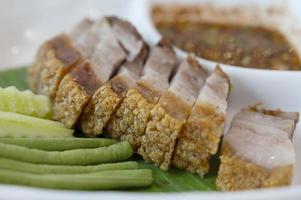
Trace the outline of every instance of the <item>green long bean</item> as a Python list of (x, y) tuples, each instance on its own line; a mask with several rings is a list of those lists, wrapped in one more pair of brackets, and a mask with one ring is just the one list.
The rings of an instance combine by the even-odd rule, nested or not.
[(14, 160), (4, 158), (0, 158), (0, 169), (3, 169), (12, 170), (31, 173), (40, 174), (74, 174), (89, 173), (102, 171), (109, 170), (119, 170), (134, 169), (138, 169), (139, 166), (137, 162), (133, 161), (122, 162), (114, 163), (109, 163), (97, 165), (80, 166), (60, 165), (35, 164)]
[(22, 161), (40, 164), (46, 164), (69, 165), (92, 165), (111, 162), (115, 162), (122, 161), (127, 159), (133, 155), (133, 150), (130, 144), (126, 141), (122, 141), (112, 145), (108, 147), (101, 147), (93, 149), (78, 149), (63, 151), (46, 151), (28, 148), (15, 145), (7, 144), (0, 142), (0, 157), (9, 158)]
[(38, 187), (47, 188), (62, 189), (85, 190), (103, 190), (124, 188), (133, 187), (145, 187), (151, 185), (153, 180), (152, 174), (151, 170), (147, 169), (134, 169), (136, 170), (105, 171), (87, 174), (71, 175), (58, 175), (48, 174), (44, 175), (38, 174), (33, 174), (15, 171), (9, 170), (0, 170), (0, 183), (9, 184), (15, 184)]
[(12, 144), (26, 147), (30, 148), (43, 150), (48, 151), (62, 151), (74, 149), (82, 149), (95, 148), (109, 146), (114, 144), (118, 141), (113, 139), (99, 138), (0, 138), (0, 142), (8, 144)]

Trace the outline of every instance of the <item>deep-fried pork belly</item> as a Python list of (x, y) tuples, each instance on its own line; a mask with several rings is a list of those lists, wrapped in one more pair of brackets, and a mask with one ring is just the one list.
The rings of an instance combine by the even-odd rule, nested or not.
[(138, 153), (143, 156), (144, 160), (153, 162), (163, 170), (167, 170), (170, 165), (176, 141), (181, 130), (191, 112), (191, 109), (198, 95), (199, 91), (205, 82), (207, 77), (207, 73), (198, 63), (194, 58), (190, 57), (181, 63), (174, 77), (168, 90), (164, 92), (159, 101), (151, 111), (150, 114), (150, 118), (145, 133), (142, 138), (141, 146), (138, 150)]
[(47, 95), (52, 98), (54, 97), (59, 83), (65, 74), (72, 68), (81, 61), (81, 56), (78, 50), (68, 35), (64, 34), (61, 34), (48, 41), (41, 46), (36, 56), (34, 64), (29, 68), (28, 73), (28, 79), (30, 87), (34, 92)]
[[(50, 96), (53, 100), (56, 94), (57, 88), (60, 82), (65, 75), (67, 73), (75, 66), (81, 62), (83, 58), (78, 47), (76, 43), (77, 39), (83, 35), (89, 28), (93, 22), (87, 19), (83, 19), (79, 24), (77, 24), (69, 34), (61, 34), (51, 39), (45, 43), (40, 47), (36, 56), (34, 64), (29, 68), (28, 73), (28, 79), (30, 87), (34, 92)], [(90, 26), (86, 25), (89, 24)]]
[(127, 57), (127, 61), (131, 62), (135, 60), (141, 53), (142, 49), (144, 49), (146, 45), (144, 41), (141, 36), (133, 25), (128, 22), (117, 17), (111, 16), (113, 17), (108, 17), (109, 22), (110, 22), (115, 36), (120, 42), (122, 46), (126, 49), (128, 53)]
[(152, 48), (143, 70), (143, 75), (138, 82), (136, 87), (129, 89), (124, 99), (119, 108), (114, 115), (107, 126), (108, 133), (114, 138), (119, 138), (123, 140), (128, 140), (136, 150), (141, 144), (141, 138), (145, 131), (146, 125), (149, 119), (151, 110), (158, 101), (162, 93), (168, 89), (169, 85), (169, 77), (171, 72), (177, 61), (176, 56), (171, 46), (161, 41), (158, 45)]
[[(76, 44), (76, 45), (83, 56), (83, 57), (87, 58), (91, 58), (91, 57), (94, 53), (95, 52), (100, 41), (102, 41), (109, 42), (104, 40), (105, 37), (109, 37), (107, 35), (108, 27), (110, 27), (110, 31), (111, 36), (110, 37), (114, 37), (115, 38), (113, 35), (112, 28), (110, 25), (109, 21), (109, 17), (105, 17), (101, 19), (94, 22), (92, 26), (83, 34), (82, 34), (74, 40)], [(104, 22), (105, 20), (107, 24), (107, 28), (105, 28), (104, 23)]]
[(209, 157), (217, 152), (218, 147), (225, 123), (227, 104), (227, 100), (230, 89), (230, 83), (226, 74), (218, 67), (217, 67), (213, 74), (209, 76), (200, 92), (195, 104), (194, 105), (185, 127), (180, 134), (175, 149), (172, 163), (179, 168), (188, 170), (194, 173), (197, 173), (201, 176), (209, 171)]
[(233, 119), (229, 130), (223, 141), (221, 157), (221, 164), (218, 175), (217, 182), (218, 187), (223, 190), (238, 190), (287, 185), (291, 183), (293, 168), (295, 161), (295, 155), (293, 145), (291, 140), (298, 118), (298, 113), (291, 113), (278, 111), (272, 111), (252, 109), (244, 109), (237, 114)]
[(102, 133), (103, 128), (105, 127), (108, 121), (115, 112), (119, 106), (126, 94), (129, 88), (133, 88), (140, 77), (143, 68), (144, 62), (148, 54), (148, 49), (142, 38), (133, 26), (127, 22), (119, 19), (115, 17), (111, 17), (109, 20), (113, 28), (113, 32), (116, 37), (120, 43), (126, 50), (128, 52), (126, 61), (120, 69), (118, 74), (107, 83), (99, 88), (94, 94), (90, 100), (83, 113), (81, 117), (80, 125), (83, 132), (90, 136), (96, 136)]
[(126, 53), (120, 45), (112, 32), (111, 26), (107, 18), (103, 18), (97, 25), (98, 29), (95, 33), (98, 33), (97, 40), (99, 41), (93, 54), (88, 60), (77, 66), (68, 74), (64, 77), (59, 86), (54, 102), (53, 111), (54, 109), (54, 118), (64, 123), (69, 127), (74, 127), (80, 116), (84, 108), (95, 91), (97, 89), (102, 85), (109, 80), (112, 74), (120, 65), (126, 57)]

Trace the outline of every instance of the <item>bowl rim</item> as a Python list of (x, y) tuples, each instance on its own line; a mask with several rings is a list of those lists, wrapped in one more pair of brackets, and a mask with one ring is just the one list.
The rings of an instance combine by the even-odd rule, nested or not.
[[(155, 44), (159, 41), (162, 36), (159, 32), (154, 23), (153, 22), (150, 10), (154, 3), (155, 4), (165, 4), (165, 5), (173, 1), (170, 1), (159, 3), (161, 1), (157, 0), (134, 0), (130, 6), (129, 7), (128, 11), (128, 15), (131, 15), (131, 10), (132, 12), (134, 8), (135, 9), (137, 10), (137, 7), (141, 7), (138, 9), (139, 13), (140, 21), (144, 20), (144, 25), (148, 32), (148, 37), (149, 41), (151, 44)], [(200, 61), (201, 65), (203, 63), (207, 66), (213, 66), (220, 65), (223, 69), (228, 70), (236, 69), (248, 71), (262, 72), (279, 73), (292, 74), (297, 74), (301, 75), (301, 70), (295, 70), (297, 71), (289, 70), (274, 70), (265, 68), (245, 67), (234, 65), (227, 64), (211, 60), (198, 56), (195, 57)], [(184, 58), (188, 56), (190, 54), (189, 53), (175, 46), (173, 46), (174, 49), (177, 54), (180, 58)], [(186, 4), (191, 5), (194, 1), (190, 2), (189, 0), (187, 3), (182, 3), (183, 2), (182, 0), (180, 5), (184, 5)], [(299, 56), (301, 60), (301, 56), (299, 55)], [(213, 69), (213, 67), (208, 68)], [(132, 5), (135, 4), (137, 5)]]

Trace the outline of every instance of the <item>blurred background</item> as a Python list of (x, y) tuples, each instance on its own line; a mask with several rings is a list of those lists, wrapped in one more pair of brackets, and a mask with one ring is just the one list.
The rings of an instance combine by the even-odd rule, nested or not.
[[(28, 64), (32, 61), (37, 48), (44, 41), (59, 32), (67, 31), (84, 16), (89, 16), (93, 18), (108, 14), (113, 14), (125, 17), (128, 7), (136, 0), (62, 0), (0, 0), (0, 21), (1, 25), (0, 32), (0, 70), (9, 67), (16, 67)], [(300, 4), (300, 0), (262, 0), (259, 2), (272, 2), (276, 4), (286, 4), (291, 3), (297, 5), (291, 7), (297, 9)], [(194, 1), (192, 2), (208, 1), (213, 2), (218, 1), (223, 3), (230, 0), (182, 0), (185, 1)], [(231, 1), (248, 3), (253, 2), (248, 0), (233, 0)], [(131, 15), (139, 15), (139, 12), (135, 13), (131, 13)], [(161, 0), (165, 1), (174, 2), (171, 0)]]
[(1, 26), (0, 31), (0, 69), (29, 64), (32, 60), (36, 50), (42, 42), (61, 31), (66, 31), (70, 28), (84, 16), (97, 17), (106, 14), (116, 14), (122, 17), (126, 12), (127, 4), (131, 2), (130, 0), (123, 1), (119, 0), (54, 0), (0, 0), (0, 22)]

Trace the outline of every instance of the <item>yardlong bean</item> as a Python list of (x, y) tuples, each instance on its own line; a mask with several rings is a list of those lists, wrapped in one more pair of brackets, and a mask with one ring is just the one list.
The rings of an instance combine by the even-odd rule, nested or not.
[(12, 170), (31, 173), (40, 174), (74, 174), (89, 173), (102, 171), (109, 170), (119, 170), (134, 169), (138, 169), (139, 166), (137, 162), (133, 161), (122, 162), (114, 163), (109, 163), (97, 165), (80, 166), (60, 165), (35, 164), (9, 159), (4, 158), (0, 158), (0, 169), (3, 169)]
[(22, 146), (30, 148), (43, 150), (50, 151), (62, 151), (74, 149), (82, 149), (95, 148), (109, 146), (114, 144), (118, 142), (117, 140), (104, 138), (0, 138), (0, 142)]
[(93, 149), (78, 149), (63, 151), (46, 151), (28, 148), (15, 145), (7, 144), (0, 142), (0, 157), (9, 158), (22, 161), (43, 164), (71, 165), (92, 165), (111, 162), (115, 162), (122, 161), (127, 159), (133, 155), (133, 150), (130, 144), (126, 141), (122, 141), (112, 145), (108, 147), (101, 147)]
[(15, 171), (9, 170), (0, 170), (0, 183), (9, 184), (15, 184), (31, 186), (47, 188), (64, 189), (89, 190), (103, 190), (124, 188), (133, 187), (143, 187), (151, 185), (153, 180), (152, 174), (151, 170), (147, 169), (136, 169), (134, 170), (104, 171), (100, 172), (85, 174), (73, 175), (58, 175), (48, 174), (44, 175), (38, 174), (33, 174)]

